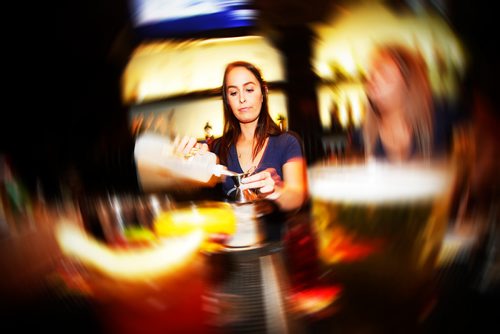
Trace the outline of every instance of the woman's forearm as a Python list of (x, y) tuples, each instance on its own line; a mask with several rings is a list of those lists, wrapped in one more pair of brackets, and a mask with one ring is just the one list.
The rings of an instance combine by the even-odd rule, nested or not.
[(277, 187), (274, 192), (266, 197), (267, 199), (272, 200), (279, 206), (281, 210), (286, 211), (291, 211), (299, 208), (303, 205), (305, 201), (307, 196), (306, 191), (284, 185), (280, 187)]

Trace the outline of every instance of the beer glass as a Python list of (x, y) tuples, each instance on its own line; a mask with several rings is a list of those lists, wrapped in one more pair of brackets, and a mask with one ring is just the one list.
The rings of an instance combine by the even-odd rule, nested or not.
[(448, 222), (448, 212), (454, 172), (449, 165), (433, 163), (419, 164), (395, 164), (371, 162), (336, 166), (326, 165), (312, 166), (309, 170), (310, 191), (312, 198), (312, 224), (321, 265), (327, 277), (342, 287), (342, 297), (338, 300), (340, 309), (361, 304), (368, 313), (383, 309), (388, 305), (392, 305), (391, 311), (409, 304), (424, 296), (425, 288), (431, 282), (437, 258)]

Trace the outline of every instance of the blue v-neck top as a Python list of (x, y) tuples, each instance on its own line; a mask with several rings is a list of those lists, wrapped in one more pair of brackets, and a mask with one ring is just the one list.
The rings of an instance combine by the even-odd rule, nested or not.
[[(255, 173), (262, 171), (268, 168), (274, 168), (283, 180), (283, 172), (282, 168), (285, 163), (294, 158), (303, 157), (302, 145), (298, 138), (294, 135), (286, 132), (276, 136), (270, 136), (266, 147), (262, 157), (255, 171)], [(229, 150), (229, 153), (227, 161), (227, 168), (232, 171), (239, 173), (243, 173), (244, 172), (240, 166), (235, 145), (232, 145)], [(234, 186), (234, 183), (231, 178), (227, 177), (223, 183), (222, 188), (226, 196)], [(214, 153), (219, 154), (216, 149)]]

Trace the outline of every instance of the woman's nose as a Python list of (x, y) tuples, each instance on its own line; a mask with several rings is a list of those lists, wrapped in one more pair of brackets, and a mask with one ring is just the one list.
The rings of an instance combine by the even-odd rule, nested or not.
[(240, 94), (240, 103), (244, 103), (246, 100), (246, 98), (244, 94)]

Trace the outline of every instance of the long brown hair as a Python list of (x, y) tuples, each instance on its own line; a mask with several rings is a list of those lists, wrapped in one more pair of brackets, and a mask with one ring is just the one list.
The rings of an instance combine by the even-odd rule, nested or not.
[(227, 98), (226, 81), (228, 73), (233, 69), (237, 67), (243, 67), (250, 71), (256, 78), (259, 82), (263, 100), (254, 137), (256, 140), (256, 145), (253, 147), (252, 158), (255, 158), (264, 145), (267, 137), (280, 134), (281, 130), (277, 124), (273, 121), (269, 113), (268, 104), (268, 98), (267, 85), (262, 76), (260, 71), (257, 67), (250, 63), (242, 61), (236, 61), (227, 65), (224, 73), (223, 82), (221, 87), (224, 112), (224, 132), (221, 138), (218, 155), (222, 164), (227, 164), (230, 146), (236, 143), (241, 133), (240, 123), (232, 111)]
[[(416, 144), (417, 151), (423, 158), (428, 158), (432, 155), (433, 132), (433, 111), (432, 91), (427, 72), (427, 68), (424, 60), (420, 53), (411, 50), (401, 45), (384, 45), (375, 49), (375, 54), (392, 59), (397, 65), (406, 85), (406, 90), (404, 116), (413, 133)], [(381, 116), (377, 109), (377, 105), (373, 101), (369, 101), (369, 109), (365, 116), (364, 131), (365, 150), (367, 155), (372, 155), (377, 138), (379, 135), (379, 124)]]

